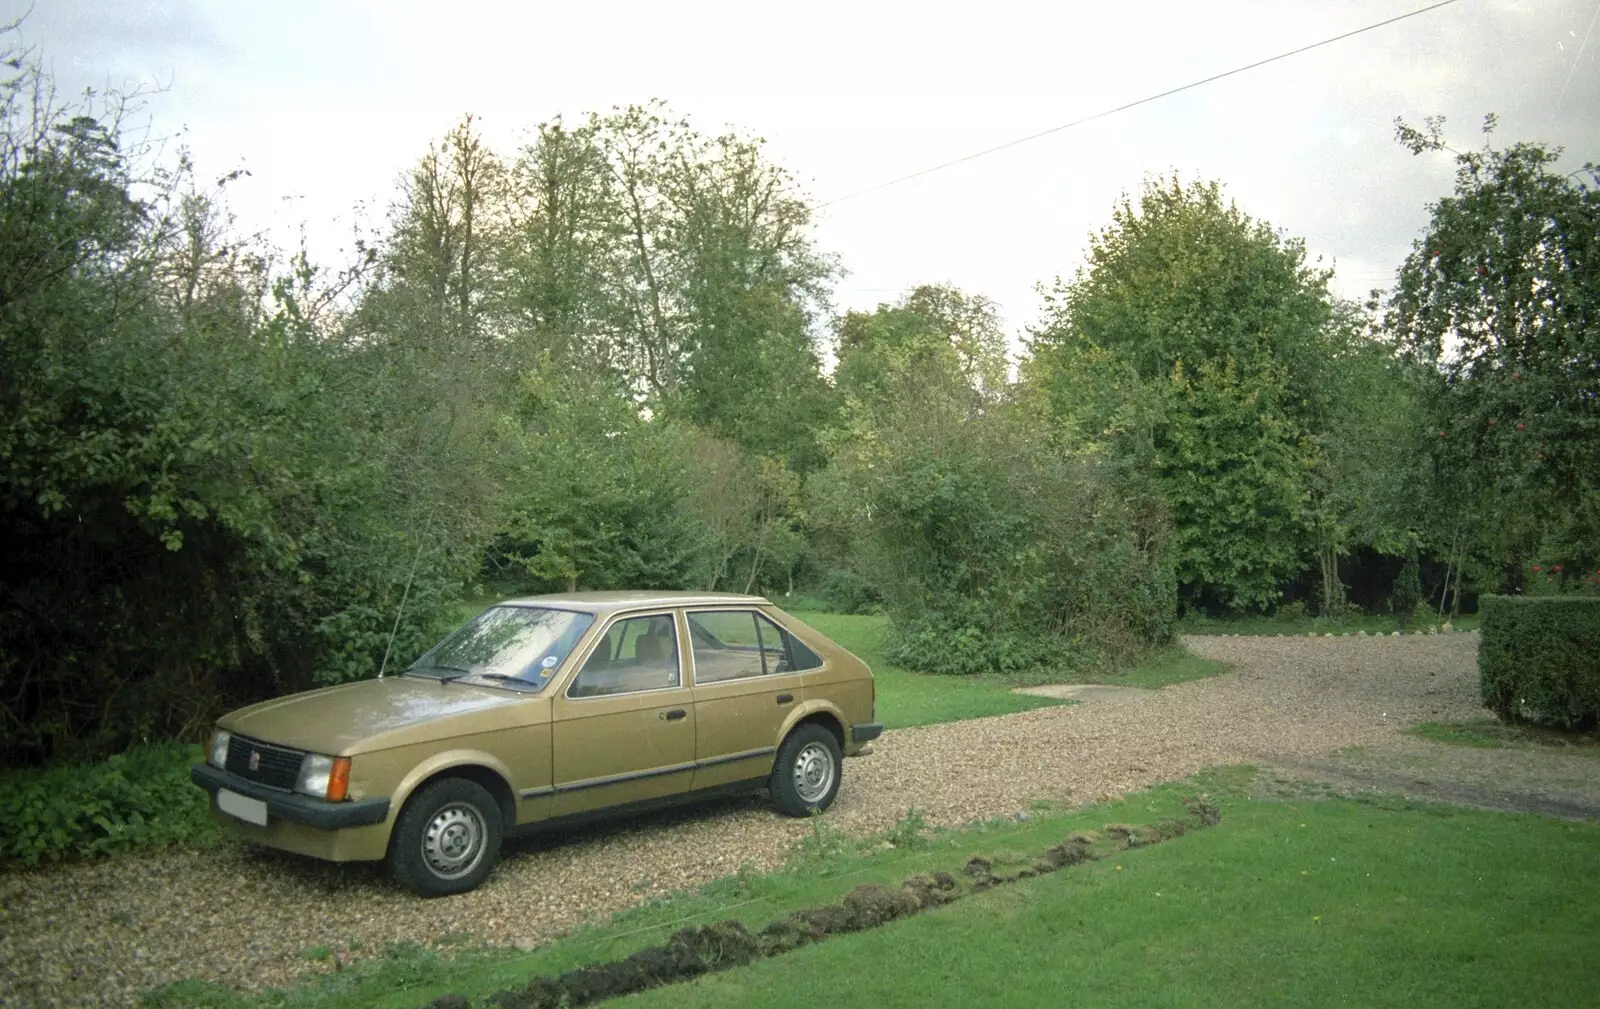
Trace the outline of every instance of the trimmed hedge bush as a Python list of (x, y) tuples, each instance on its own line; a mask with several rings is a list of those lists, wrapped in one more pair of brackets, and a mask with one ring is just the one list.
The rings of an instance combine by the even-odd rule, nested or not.
[(220, 835), (210, 818), (206, 794), (190, 782), (189, 767), (202, 759), (202, 748), (196, 745), (162, 744), (142, 746), (99, 762), (6, 772), (0, 779), (0, 864), (36, 865), (39, 861), (58, 861), (69, 856), (93, 858), (175, 843), (203, 843)]
[(1478, 661), (1484, 705), (1505, 721), (1524, 721), (1565, 728), (1587, 729), (1600, 722), (1600, 597), (1529, 597), (1487, 596), (1480, 600), (1480, 638)]

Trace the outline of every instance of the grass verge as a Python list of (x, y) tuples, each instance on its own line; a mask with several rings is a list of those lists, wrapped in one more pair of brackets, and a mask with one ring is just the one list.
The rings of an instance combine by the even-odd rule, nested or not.
[(1151, 652), (1125, 671), (1097, 672), (1073, 678), (1078, 682), (1095, 683), (1151, 689), (1218, 675), (1230, 668), (1227, 663), (1206, 659), (1196, 655), (1178, 644)]
[[(1202, 636), (1229, 634), (1259, 636), (1304, 636), (1310, 634), (1352, 634), (1363, 630), (1369, 635), (1391, 635), (1397, 628), (1393, 616), (1364, 614), (1332, 618), (1313, 617), (1305, 615), (1210, 618), (1189, 615), (1178, 622), (1176, 628), (1178, 634)], [(1436, 617), (1419, 613), (1408, 624), (1404, 633), (1425, 633), (1440, 623)], [(1454, 631), (1469, 631), (1478, 629), (1477, 615), (1465, 615), (1451, 622)]]
[(1483, 748), (1550, 749), (1600, 758), (1600, 731), (1575, 732), (1539, 726), (1502, 723), (1491, 718), (1460, 722), (1423, 722), (1406, 731), (1422, 738), (1448, 744)]

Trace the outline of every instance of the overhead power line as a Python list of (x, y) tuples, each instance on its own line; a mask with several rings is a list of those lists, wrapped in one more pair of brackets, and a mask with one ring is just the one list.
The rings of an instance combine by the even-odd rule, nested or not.
[(819, 210), (1026, 143), (1229, 77), (1279, 61), (1454, 4), (1460, 0), (1441, 0), (1430, 5), (1349, 31), (1176, 87), (942, 163), (818, 204), (813, 208)]
[(1574, 58), (1568, 74), (1565, 80), (1556, 104), (1556, 109), (1559, 111), (1563, 103), (1566, 92), (1583, 56), (1597, 20), (1600, 20), (1600, 3), (1597, 3), (1595, 10), (1578, 51)]

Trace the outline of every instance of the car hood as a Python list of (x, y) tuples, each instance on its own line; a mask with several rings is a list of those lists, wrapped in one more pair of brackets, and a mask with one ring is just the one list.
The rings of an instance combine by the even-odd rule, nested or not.
[(218, 721), (221, 728), (268, 742), (337, 756), (462, 732), (465, 723), (489, 720), (502, 722), (500, 709), (538, 704), (538, 697), (513, 691), (417, 677), (393, 676), (289, 695), (236, 710)]

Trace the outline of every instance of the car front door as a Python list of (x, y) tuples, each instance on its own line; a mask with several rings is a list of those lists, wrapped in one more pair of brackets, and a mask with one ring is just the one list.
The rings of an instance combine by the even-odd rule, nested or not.
[(693, 788), (698, 789), (766, 778), (770, 773), (780, 731), (790, 711), (803, 700), (801, 675), (791, 670), (782, 632), (771, 620), (751, 609), (688, 610), (686, 617), (693, 662), (697, 768)]
[(696, 713), (683, 668), (678, 620), (672, 611), (616, 617), (596, 642), (577, 673), (552, 704), (553, 791), (552, 816), (562, 816), (655, 799), (689, 790), (693, 779), (696, 741)]

